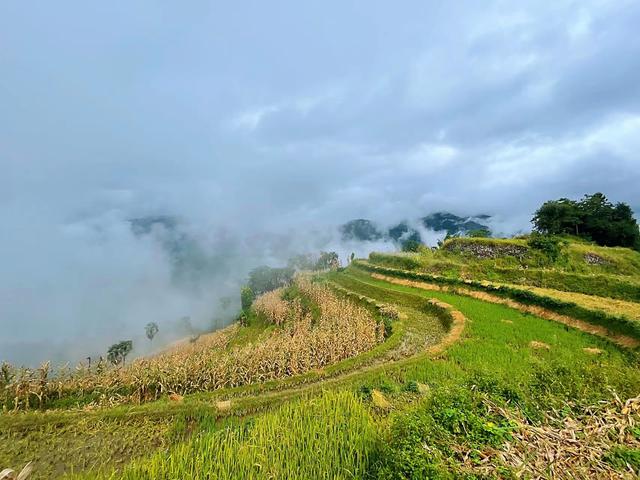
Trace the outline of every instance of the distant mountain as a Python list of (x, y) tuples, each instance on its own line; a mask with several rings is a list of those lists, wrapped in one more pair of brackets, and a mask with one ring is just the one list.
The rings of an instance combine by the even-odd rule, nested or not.
[[(401, 244), (408, 241), (422, 242), (421, 234), (406, 221), (403, 221), (385, 231), (381, 229), (373, 222), (367, 219), (354, 219), (340, 226), (340, 230), (343, 240), (371, 241), (384, 240), (390, 240)], [(464, 235), (475, 230), (490, 230), (488, 226), (481, 222), (490, 219), (490, 215), (483, 214), (472, 217), (461, 217), (448, 212), (436, 212), (418, 220), (426, 229), (437, 231), (444, 231), (451, 235)]]
[(188, 233), (187, 233), (177, 217), (166, 215), (156, 215), (129, 219), (131, 231), (138, 237), (153, 235), (160, 243), (171, 264), (173, 281), (178, 285), (185, 287), (194, 288), (202, 284), (202, 280), (210, 276), (220, 265), (225, 264), (218, 258), (204, 250), (200, 243)]
[(475, 230), (491, 230), (488, 226), (477, 220), (487, 221), (492, 216), (484, 214), (473, 217), (462, 217), (446, 212), (436, 212), (421, 219), (422, 224), (429, 229), (437, 231), (445, 231), (450, 235), (463, 235)]
[(419, 232), (408, 225), (407, 222), (402, 222), (397, 225), (392, 227), (388, 230), (387, 235), (389, 238), (397, 242), (415, 241), (421, 243), (422, 243), (421, 236)]
[(132, 232), (137, 236), (145, 235), (150, 233), (154, 227), (161, 227), (169, 231), (174, 231), (178, 223), (178, 219), (176, 217), (165, 215), (158, 215), (156, 216), (148, 216), (129, 219)]
[(342, 235), (343, 240), (373, 241), (382, 239), (384, 235), (372, 221), (365, 219), (355, 219), (344, 224), (339, 228)]

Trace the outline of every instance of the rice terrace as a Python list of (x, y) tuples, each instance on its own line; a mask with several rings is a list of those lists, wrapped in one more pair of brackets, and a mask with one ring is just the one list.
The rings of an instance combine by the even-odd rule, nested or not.
[(29, 478), (109, 479), (336, 478), (636, 478), (640, 468), (640, 321), (637, 313), (640, 296), (640, 252), (620, 247), (603, 247), (577, 237), (534, 234), (510, 239), (458, 236), (447, 239), (437, 248), (410, 245), (399, 253), (372, 253), (367, 260), (352, 258), (341, 268), (334, 253), (324, 253), (305, 269), (263, 267), (253, 272), (242, 292), (242, 312), (234, 324), (126, 363), (81, 365), (74, 369), (19, 368), (3, 363), (1, 373), (0, 464), (33, 469)]
[(640, 0), (382, 1), (48, 1), (0, 0), (0, 480), (638, 480), (640, 472)]

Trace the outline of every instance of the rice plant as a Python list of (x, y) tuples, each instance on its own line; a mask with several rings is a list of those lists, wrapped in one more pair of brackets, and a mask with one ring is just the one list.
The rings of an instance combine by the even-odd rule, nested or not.
[(274, 411), (258, 417), (248, 425), (195, 436), (189, 441), (178, 445), (170, 450), (130, 464), (122, 471), (101, 477), (94, 474), (79, 477), (85, 479), (106, 478), (127, 480), (188, 478), (193, 480), (208, 479), (349, 479), (362, 478), (367, 470), (376, 440), (375, 425), (366, 408), (354, 394), (346, 392), (325, 392), (321, 397), (288, 403)]

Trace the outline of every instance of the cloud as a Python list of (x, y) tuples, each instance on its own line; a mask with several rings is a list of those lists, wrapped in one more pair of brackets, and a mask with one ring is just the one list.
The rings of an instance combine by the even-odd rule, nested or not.
[[(638, 142), (640, 135), (640, 43), (635, 32), (640, 21), (640, 6), (634, 1), (486, 2), (439, 3), (414, 0), (395, 6), (383, 1), (302, 3), (280, 2), (240, 2), (232, 7), (200, 1), (177, 5), (118, 1), (95, 5), (77, 1), (26, 7), (23, 1), (7, 0), (0, 7), (0, 219), (0, 250), (5, 256), (0, 274), (0, 322), (16, 353), (27, 342), (93, 336), (96, 344), (138, 331), (146, 321), (192, 313), (204, 326), (217, 311), (218, 296), (230, 294), (253, 264), (282, 261), (289, 252), (332, 246), (346, 251), (357, 247), (336, 241), (334, 225), (362, 216), (387, 224), (444, 209), (462, 215), (493, 214), (504, 234), (526, 229), (533, 209), (546, 199), (600, 191), (640, 209)], [(135, 237), (126, 220), (147, 215), (173, 215), (213, 269), (192, 291), (175, 285), (172, 278), (173, 264), (163, 248), (162, 236)]]

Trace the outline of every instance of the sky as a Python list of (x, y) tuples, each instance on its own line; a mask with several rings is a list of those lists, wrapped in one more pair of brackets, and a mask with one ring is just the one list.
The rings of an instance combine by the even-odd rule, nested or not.
[[(64, 1), (34, 2), (3, 0), (0, 11), (0, 359), (26, 362), (33, 358), (71, 359), (138, 331), (150, 320), (166, 324), (187, 314), (202, 326), (218, 315), (229, 319), (233, 313), (220, 311), (220, 299), (234, 295), (243, 276), (255, 263), (278, 262), (291, 252), (330, 246), (347, 251), (355, 246), (338, 245), (331, 231), (340, 223), (363, 216), (384, 224), (446, 210), (460, 215), (491, 214), (499, 231), (506, 234), (528, 229), (533, 210), (544, 200), (601, 191), (614, 201), (623, 201), (640, 211), (640, 3), (635, 1), (475, 2), (389, 1), (253, 2)], [(175, 215), (212, 267), (195, 285), (176, 285), (172, 261), (165, 248), (167, 231), (135, 236), (126, 220), (150, 215)]]

